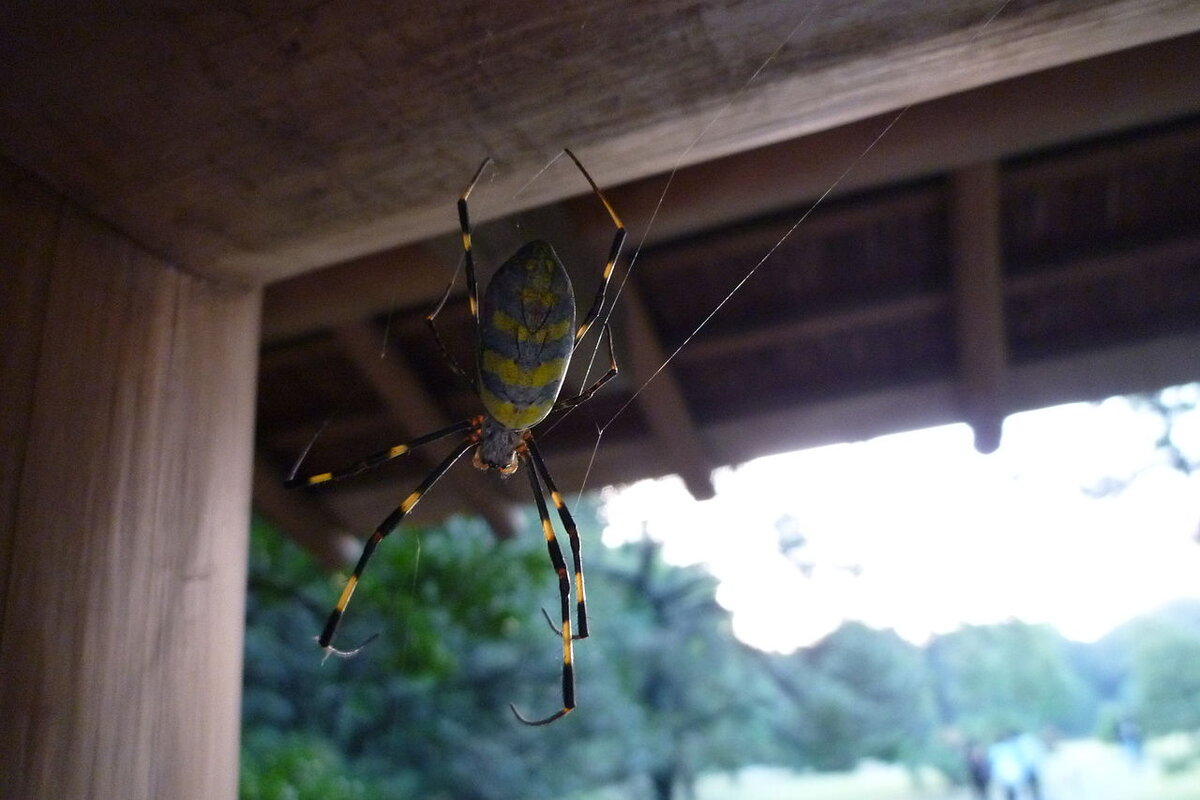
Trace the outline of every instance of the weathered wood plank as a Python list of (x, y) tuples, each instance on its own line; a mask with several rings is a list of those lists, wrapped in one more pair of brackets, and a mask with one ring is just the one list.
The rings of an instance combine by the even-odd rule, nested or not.
[(0, 798), (83, 797), (95, 798), (234, 797), (236, 793), (240, 673), (259, 297), (255, 290), (223, 286), (179, 272), (71, 206), (45, 200), (28, 204), (30, 184), (4, 181), (0, 241), (26, 240), (4, 251), (0, 272), (32, 290), (0, 296), (4, 320), (22, 327), (6, 346), (20, 352), (2, 362), (4, 431), (21, 430), (13, 468), (3, 473), (3, 561), (0, 565), (0, 675)]
[[(1005, 157), (1073, 139), (1154, 123), (1200, 110), (1200, 83), (1190, 78), (1200, 70), (1200, 40), (1193, 36), (1025, 77), (914, 107), (865, 159), (855, 162), (887, 122), (874, 119), (685, 169), (677, 173), (664, 199), (662, 178), (603, 187), (631, 229), (630, 253), (662, 198), (647, 241), (651, 245), (718, 226), (814, 200), (853, 164), (855, 168), (838, 184), (836, 195)], [(451, 256), (437, 262), (426, 246), (406, 246), (269, 285), (265, 293), (264, 334), (268, 342), (367, 316), (394, 304), (403, 306), (434, 302), (455, 265)], [(590, 195), (570, 202), (582, 224), (594, 200)], [(1038, 114), (1024, 113), (1033, 97), (1038, 99)], [(604, 232), (605, 219), (600, 219), (588, 233)]]
[[(495, 187), (511, 197), (562, 146), (574, 147), (606, 187), (817, 131), (1028, 73), (1200, 29), (1200, 6), (1190, 0), (1053, 0), (1027, 4), (989, 0), (781, 3), (765, 0), (728, 4), (576, 0), (556, 4), (469, 2), (457, 5), (451, 25), (442, 6), (350, 1), (304, 7), (267, 3), (220, 13), (205, 6), (156, 12), (25, 10), (0, 29), (0, 48), (8, 56), (0, 70), (0, 149), (147, 247), (191, 268), (263, 283), (453, 229), (445, 204), (480, 158), (489, 153), (507, 166)], [(512, 201), (515, 211), (582, 193), (570, 170), (554, 170)]]

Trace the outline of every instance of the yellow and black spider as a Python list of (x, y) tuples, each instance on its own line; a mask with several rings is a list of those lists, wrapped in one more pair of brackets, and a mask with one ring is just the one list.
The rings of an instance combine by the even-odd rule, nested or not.
[[(434, 322), (454, 284), (427, 318), (444, 360), (472, 385), (485, 410), (482, 414), (371, 455), (343, 469), (287, 481), (289, 487), (311, 486), (349, 477), (403, 455), (420, 446), (457, 434), (465, 434), (458, 446), (374, 530), (317, 641), (330, 654), (353, 656), (367, 643), (348, 651), (334, 649), (332, 642), (345, 609), (366, 566), (379, 543), (389, 535), (449, 468), (472, 447), (475, 467), (509, 475), (525, 463), (551, 560), (559, 580), (563, 658), (562, 677), (563, 708), (544, 718), (530, 721), (510, 706), (517, 719), (528, 725), (544, 725), (563, 717), (575, 707), (572, 640), (588, 637), (584, 582), (578, 529), (534, 442), (531, 429), (553, 412), (571, 408), (587, 399), (618, 372), (608, 325), (603, 326), (610, 360), (609, 371), (575, 397), (558, 399), (573, 350), (600, 314), (614, 266), (625, 238), (625, 229), (615, 211), (577, 157), (565, 149), (609, 214), (617, 229), (592, 306), (577, 328), (574, 292), (567, 273), (551, 246), (543, 240), (528, 242), (499, 267), (479, 300), (467, 200), (491, 160), (484, 160), (458, 202), (470, 311), (476, 331), (477, 363), (474, 377), (468, 375), (445, 348)], [(571, 582), (544, 498), (547, 490), (568, 535), (572, 554), (578, 633), (572, 634), (570, 616)]]

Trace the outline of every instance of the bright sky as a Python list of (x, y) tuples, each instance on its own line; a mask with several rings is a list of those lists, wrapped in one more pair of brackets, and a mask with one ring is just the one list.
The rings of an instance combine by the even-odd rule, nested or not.
[[(1002, 447), (989, 457), (975, 453), (967, 426), (954, 425), (759, 459), (715, 474), (716, 498), (694, 503), (677, 477), (607, 491), (605, 543), (612, 545), (648, 534), (664, 543), (664, 556), (674, 564), (704, 564), (719, 580), (718, 600), (733, 613), (734, 631), (743, 641), (763, 649), (786, 652), (812, 643), (849, 618), (896, 631), (916, 643), (960, 626), (1016, 619), (1054, 624), (1066, 637), (1093, 641), (1132, 616), (1179, 597), (1200, 597), (1200, 472), (1188, 477), (1170, 468), (1154, 445), (1164, 431), (1161, 418), (1118, 397), (1098, 404), (1074, 404), (1015, 415), (1005, 420)], [(1194, 459), (1200, 456), (1200, 411), (1192, 411), (1175, 425), (1174, 439)], [(1135, 477), (1123, 492), (1095, 499), (1082, 490), (1106, 479)], [(1200, 383), (1176, 390), (1193, 399), (1200, 398)], [(797, 545), (784, 555), (780, 537)]]

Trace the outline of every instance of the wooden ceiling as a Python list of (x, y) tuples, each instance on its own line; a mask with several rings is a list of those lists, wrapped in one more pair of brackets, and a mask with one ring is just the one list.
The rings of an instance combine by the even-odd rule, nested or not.
[[(429, 464), (421, 460), (319, 495), (283, 494), (278, 479), (326, 419), (308, 463), (328, 466), (475, 412), (472, 397), (439, 362), (422, 320), (459, 260), (454, 203), (485, 154), (498, 161), (471, 198), (482, 262), (494, 267), (525, 238), (550, 238), (568, 262), (580, 296), (591, 296), (612, 226), (565, 158), (542, 170), (565, 145), (581, 155), (632, 233), (612, 314), (622, 376), (585, 407), (541, 435), (553, 469), (567, 488), (678, 472), (699, 497), (711, 493), (711, 469), (772, 451), (966, 419), (984, 450), (994, 445), (1001, 417), (1023, 408), (1200, 378), (1200, 33), (1200, 6), (1188, 0), (877, 2), (613, 2), (408, 4), (360, 0), (305, 5), (269, 1), (0, 10), (0, 152), (145, 246), (199, 275), (265, 285), (256, 504), (330, 562), (341, 556), (333, 532), (369, 530)], [(524, 484), (486, 479), (462, 465), (423, 505), (423, 517), (472, 508), (504, 535)], [(458, 302), (442, 315), (450, 345), (470, 358), (469, 330)]]

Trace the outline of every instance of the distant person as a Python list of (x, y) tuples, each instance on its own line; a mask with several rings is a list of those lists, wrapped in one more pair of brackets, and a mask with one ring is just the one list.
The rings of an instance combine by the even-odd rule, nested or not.
[(989, 787), (991, 780), (991, 772), (987, 750), (979, 743), (973, 740), (967, 742), (965, 756), (968, 778), (974, 797), (978, 800), (987, 800)]
[(1142, 753), (1143, 739), (1139, 726), (1132, 720), (1127, 718), (1121, 720), (1117, 723), (1116, 730), (1117, 739), (1119, 743), (1132, 765), (1137, 766), (1142, 763)]
[(1041, 738), (1032, 733), (1024, 733), (1016, 738), (1016, 746), (1023, 764), (1024, 772), (1024, 784), (1028, 789), (1031, 800), (1041, 800), (1041, 773), (1046, 754), (1046, 748)]
[(1005, 800), (1017, 800), (1020, 790), (1026, 783), (1026, 773), (1025, 762), (1018, 741), (1017, 731), (1008, 731), (988, 749), (988, 760), (991, 778), (1003, 791)]

